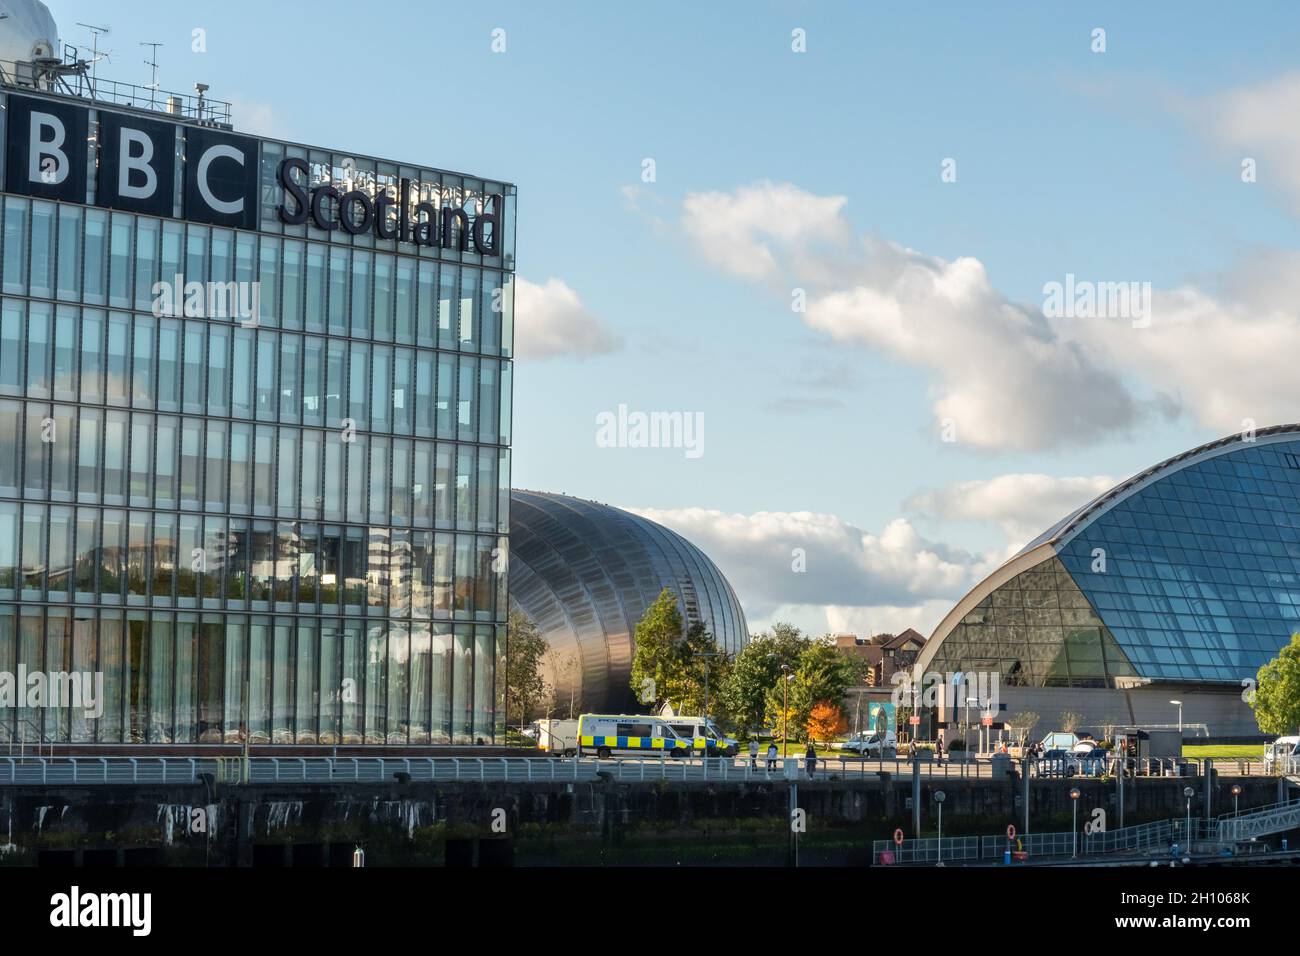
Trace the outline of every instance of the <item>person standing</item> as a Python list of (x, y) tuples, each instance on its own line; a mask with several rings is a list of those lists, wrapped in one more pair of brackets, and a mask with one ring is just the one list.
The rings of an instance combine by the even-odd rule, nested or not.
[(766, 754), (767, 756), (767, 764), (766, 768), (769, 773), (773, 771), (775, 767), (778, 751), (774, 741), (769, 743)]
[(751, 738), (748, 746), (752, 769), (757, 770), (757, 765), (759, 746), (756, 738)]
[(943, 756), (943, 748), (944, 742), (941, 734), (936, 740), (935, 753), (936, 761), (941, 763)]
[(805, 755), (806, 763), (806, 768), (809, 778), (814, 778), (817, 760), (817, 756), (813, 742), (810, 740), (807, 746)]

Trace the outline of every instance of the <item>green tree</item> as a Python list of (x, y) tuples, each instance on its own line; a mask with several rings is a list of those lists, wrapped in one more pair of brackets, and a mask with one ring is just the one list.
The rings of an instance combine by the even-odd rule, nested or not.
[(682, 649), (685, 627), (676, 596), (666, 586), (653, 603), (649, 606), (636, 626), (634, 637), (635, 649), (630, 678), (631, 689), (642, 704), (659, 708), (669, 700), (674, 688), (681, 689), (684, 658)]
[(760, 727), (775, 725), (768, 718), (776, 714), (768, 708), (768, 696), (774, 689), (779, 699), (783, 663), (793, 670), (797, 667), (800, 656), (810, 642), (794, 625), (777, 622), (768, 633), (753, 636), (743, 649), (732, 659), (719, 698), (734, 726), (746, 738)]
[[(862, 660), (844, 655), (837, 650), (831, 637), (825, 636), (819, 639), (807, 642), (802, 650), (787, 689), (787, 701), (791, 731), (800, 735), (798, 739), (803, 740), (813, 707), (820, 701), (833, 702), (836, 707), (843, 700), (849, 688), (862, 682), (864, 668)], [(780, 714), (783, 703), (782, 691), (779, 684), (768, 693), (767, 704), (768, 714)]]
[(725, 723), (727, 708), (721, 696), (730, 667), (730, 661), (725, 651), (717, 645), (716, 640), (700, 622), (690, 626), (678, 646), (664, 697), (680, 712), (690, 714), (704, 714), (707, 702), (710, 715)]
[(505, 667), (506, 684), (505, 693), (506, 723), (510, 722), (512, 715), (518, 718), (519, 724), (524, 724), (546, 695), (547, 685), (542, 673), (543, 659), (550, 647), (533, 621), (520, 611), (511, 610), (508, 617), (508, 636)]
[(1262, 666), (1257, 673), (1257, 684), (1251, 702), (1259, 729), (1265, 733), (1283, 735), (1295, 732), (1300, 725), (1300, 632), (1292, 636), (1290, 643), (1281, 650), (1277, 657)]

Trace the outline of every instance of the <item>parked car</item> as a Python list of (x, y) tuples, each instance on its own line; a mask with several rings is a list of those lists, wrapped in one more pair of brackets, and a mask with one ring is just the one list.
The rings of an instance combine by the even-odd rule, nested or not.
[(1087, 776), (1102, 776), (1107, 772), (1108, 761), (1106, 752), (1100, 748), (1096, 748), (1086, 751), (1077, 751), (1072, 755), (1077, 762), (1080, 775)]
[(863, 731), (845, 741), (841, 749), (864, 755), (879, 757), (883, 755), (885, 758), (896, 756), (897, 748), (897, 736), (892, 731), (885, 734), (882, 745), (881, 734)]
[(1045, 751), (1037, 763), (1037, 772), (1039, 776), (1059, 776), (1072, 777), (1080, 772), (1080, 762), (1078, 756), (1063, 749), (1051, 749)]

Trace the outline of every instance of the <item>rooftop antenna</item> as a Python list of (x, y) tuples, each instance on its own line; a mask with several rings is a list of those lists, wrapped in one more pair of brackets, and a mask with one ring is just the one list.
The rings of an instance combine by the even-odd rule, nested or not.
[(141, 41), (140, 45), (151, 47), (151, 58), (145, 61), (145, 65), (151, 66), (152, 70), (152, 82), (146, 87), (151, 90), (150, 107), (156, 106), (154, 93), (159, 89), (158, 74), (158, 69), (159, 65), (156, 61), (157, 49), (164, 44), (160, 42), (153, 42)]
[[(106, 34), (110, 32), (110, 27), (106, 26), (98, 26), (86, 23), (77, 22), (77, 25), (89, 30), (93, 33), (92, 49), (91, 72), (91, 84), (92, 94), (94, 94), (96, 89), (96, 68), (99, 57), (98, 44), (98, 40), (101, 34)], [(104, 55), (108, 58), (107, 50)]]

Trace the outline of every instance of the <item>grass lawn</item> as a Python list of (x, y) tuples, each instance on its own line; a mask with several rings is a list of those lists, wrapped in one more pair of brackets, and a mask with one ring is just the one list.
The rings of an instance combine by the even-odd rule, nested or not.
[(1246, 745), (1185, 745), (1183, 747), (1183, 755), (1187, 757), (1221, 759), (1263, 760), (1264, 744)]

